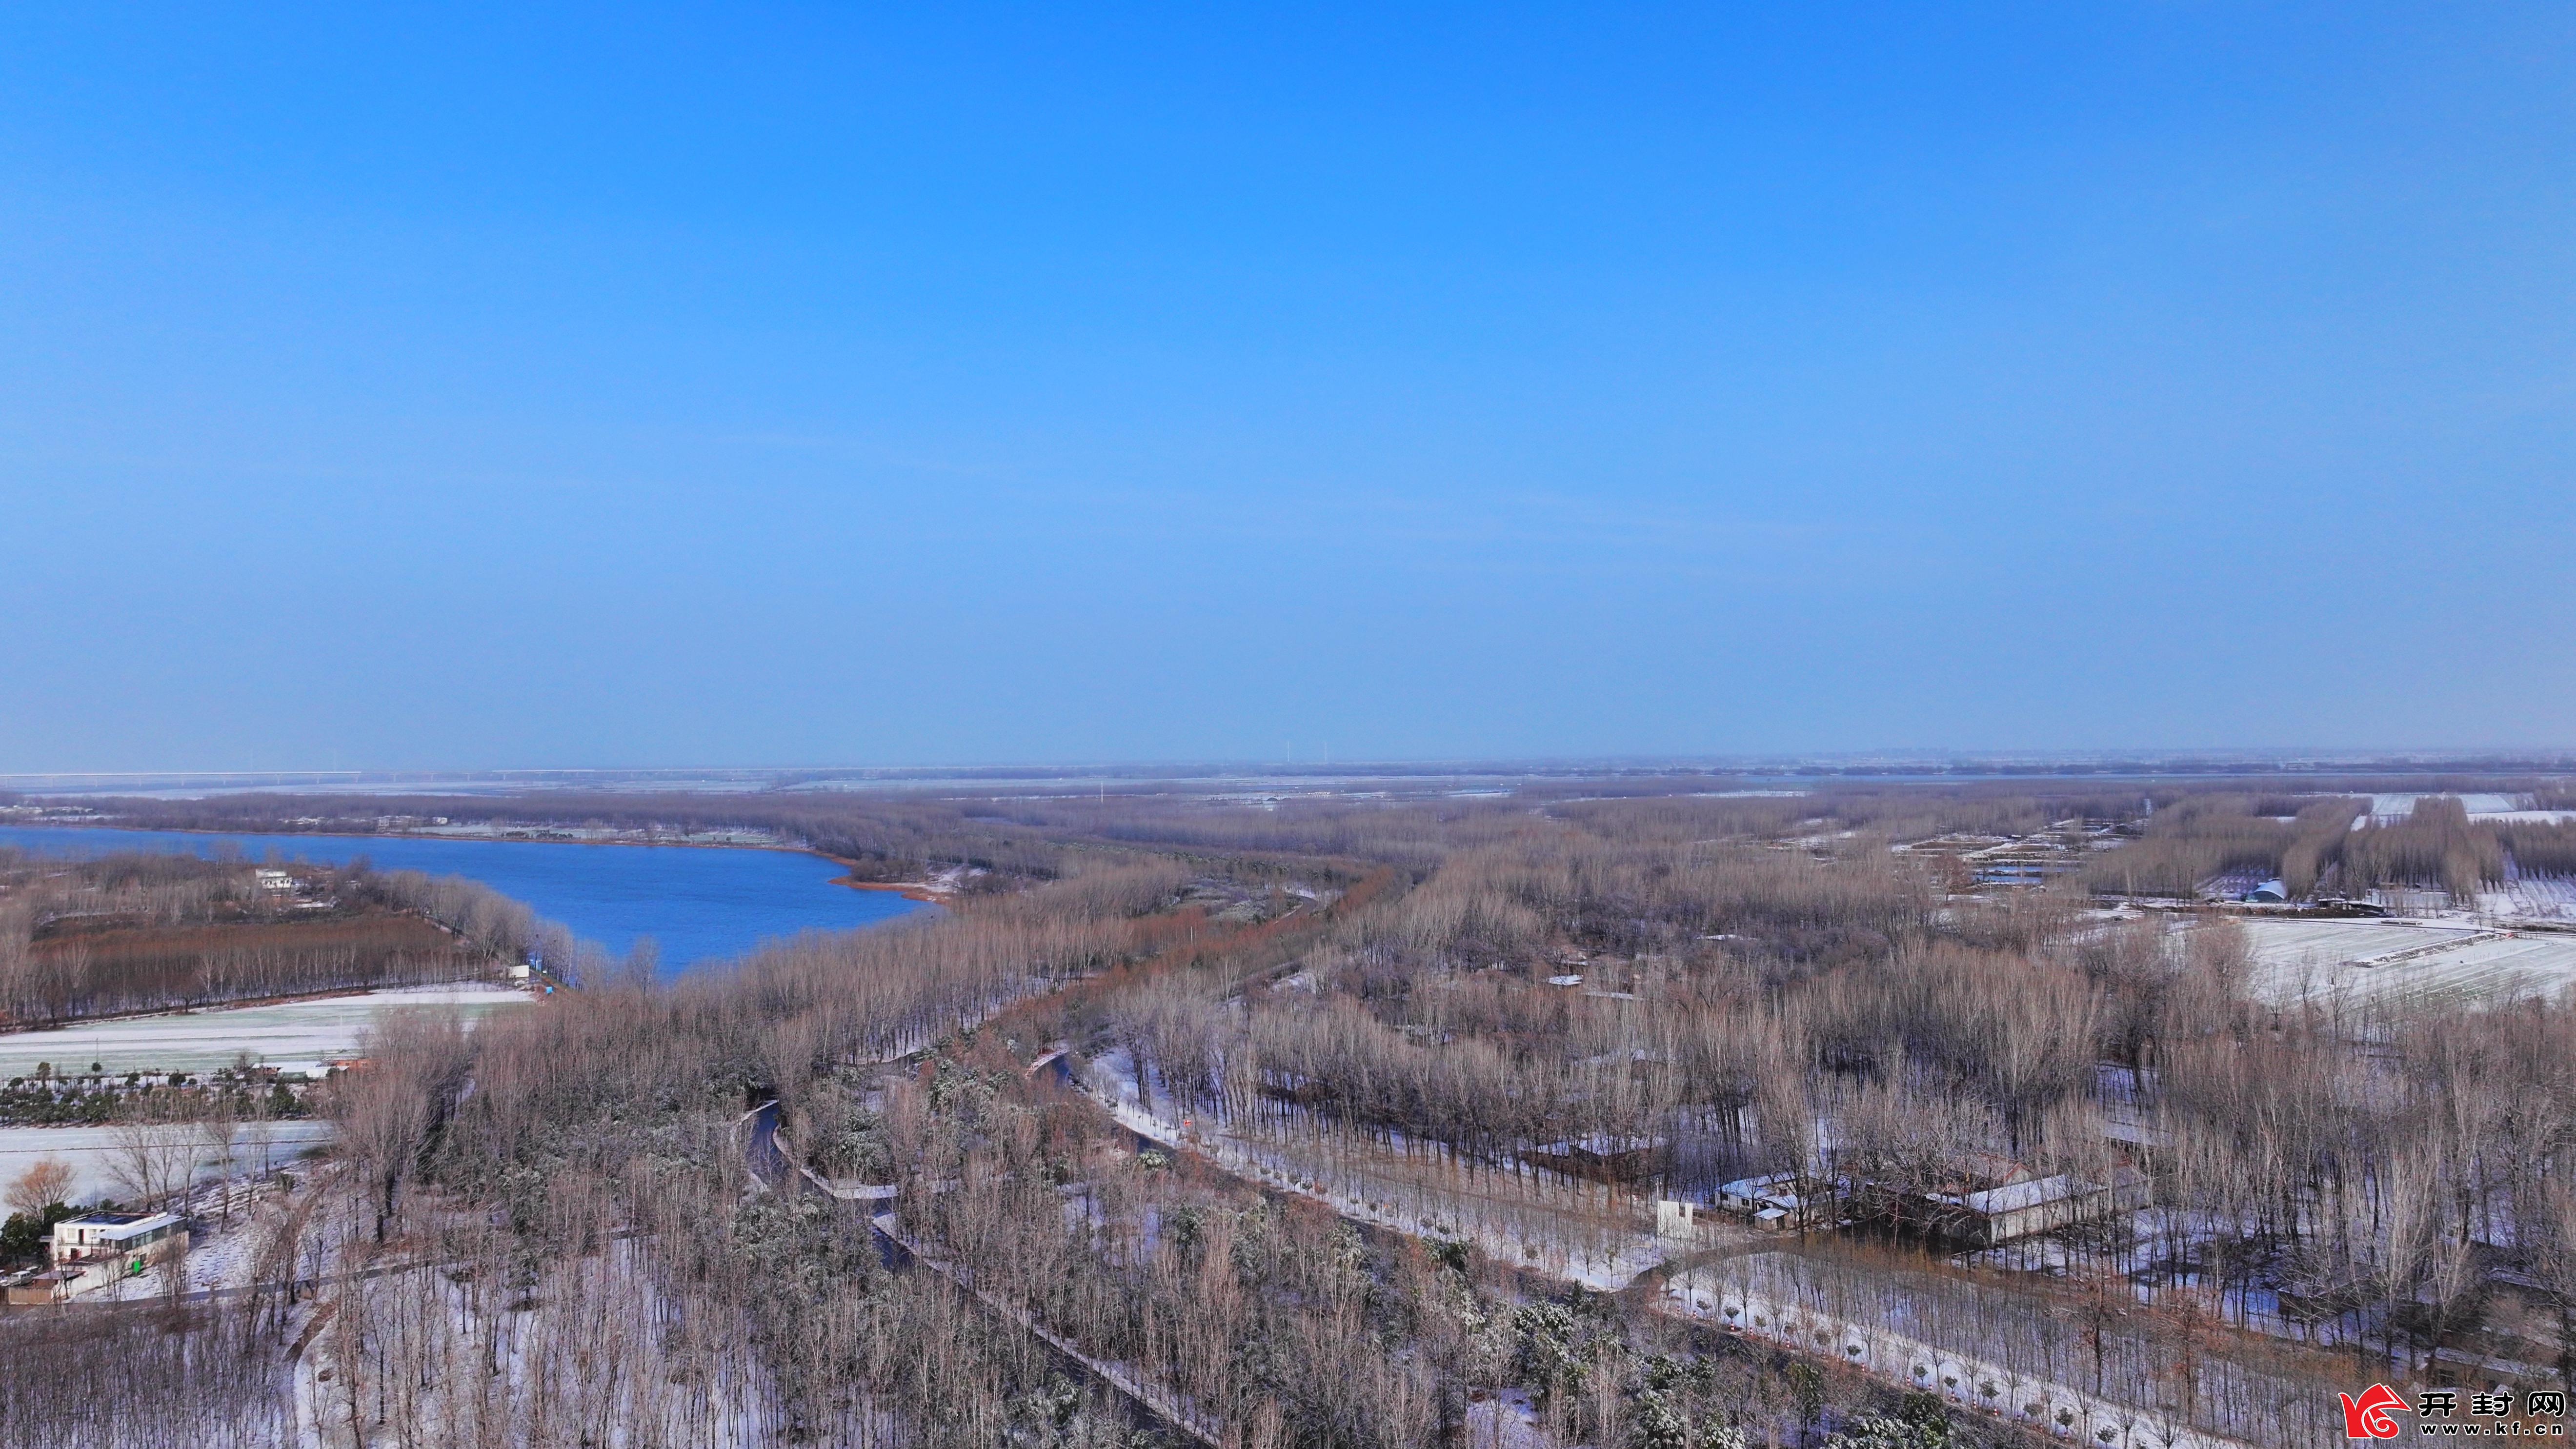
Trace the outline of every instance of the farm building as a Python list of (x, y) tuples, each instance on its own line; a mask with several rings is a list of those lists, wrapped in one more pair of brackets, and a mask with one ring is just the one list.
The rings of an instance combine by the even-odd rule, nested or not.
[(1728, 1182), (1719, 1188), (1719, 1205), (1729, 1211), (1745, 1215), (1759, 1211), (1767, 1199), (1778, 1194), (1792, 1194), (1795, 1190), (1795, 1175), (1790, 1173), (1776, 1173), (1770, 1175)]
[(2055, 822), (2044, 833), (2014, 838), (1963, 853), (1958, 857), (1978, 885), (2034, 886), (2084, 868), (2091, 853), (2117, 845), (2120, 833), (2116, 823), (2072, 818)]
[(1840, 1195), (1831, 1183), (1809, 1183), (1809, 1191), (1802, 1194), (1795, 1174), (1783, 1173), (1725, 1183), (1719, 1190), (1718, 1205), (1724, 1210), (1750, 1220), (1754, 1226), (1775, 1230), (1791, 1230), (1833, 1225), (1839, 1217)]
[(2044, 842), (2017, 841), (1969, 853), (1962, 858), (1970, 868), (1975, 882), (1982, 885), (2037, 885), (2082, 865), (2081, 859)]
[(2028, 1179), (1981, 1191), (1930, 1199), (1933, 1230), (1960, 1241), (1991, 1246), (2050, 1232), (2079, 1223), (2097, 1221), (2147, 1205), (2151, 1197), (2144, 1178), (2124, 1170), (2108, 1185), (2087, 1182), (2065, 1175)]

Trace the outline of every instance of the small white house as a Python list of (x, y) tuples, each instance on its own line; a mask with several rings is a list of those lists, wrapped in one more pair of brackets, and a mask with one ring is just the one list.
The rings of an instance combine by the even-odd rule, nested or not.
[(298, 888), (296, 880), (291, 873), (281, 869), (261, 868), (255, 871), (255, 880), (258, 888), (271, 892), (290, 893)]
[(112, 1276), (138, 1272), (187, 1245), (188, 1235), (181, 1219), (171, 1214), (90, 1212), (56, 1223), (51, 1249), (52, 1262), (58, 1267), (74, 1264), (110, 1264)]

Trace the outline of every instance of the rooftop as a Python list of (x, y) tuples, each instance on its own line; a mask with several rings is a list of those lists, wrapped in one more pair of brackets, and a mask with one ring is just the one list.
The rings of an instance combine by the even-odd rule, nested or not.
[(1794, 1183), (1796, 1174), (1788, 1172), (1780, 1172), (1762, 1176), (1742, 1179), (1721, 1184), (1721, 1194), (1743, 1197), (1751, 1197), (1778, 1187)]
[[(181, 1219), (171, 1214), (143, 1214), (98, 1212), (67, 1219), (56, 1226), (57, 1244), (84, 1239), (90, 1242), (116, 1243), (148, 1235), (178, 1224)], [(67, 1230), (91, 1229), (96, 1231), (86, 1234), (74, 1231), (67, 1234)]]

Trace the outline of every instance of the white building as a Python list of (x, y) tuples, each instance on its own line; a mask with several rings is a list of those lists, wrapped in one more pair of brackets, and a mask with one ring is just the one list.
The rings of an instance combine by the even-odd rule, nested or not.
[(1690, 1239), (1697, 1234), (1700, 1205), (1687, 1200), (1658, 1199), (1656, 1203), (1656, 1231), (1659, 1237)]
[(1722, 1185), (1719, 1191), (1719, 1204), (1730, 1211), (1747, 1215), (1760, 1211), (1772, 1196), (1795, 1196), (1795, 1175), (1790, 1173), (1776, 1173), (1771, 1175), (1733, 1181)]
[(182, 1220), (173, 1214), (89, 1212), (56, 1223), (51, 1247), (51, 1260), (57, 1269), (78, 1265), (88, 1268), (87, 1276), (102, 1282), (140, 1272), (174, 1252), (185, 1250), (189, 1236)]
[(2120, 1171), (2109, 1184), (2086, 1182), (2064, 1175), (2017, 1182), (1983, 1191), (1933, 1199), (1948, 1210), (1942, 1214), (1953, 1235), (1992, 1246), (2049, 1232), (2081, 1222), (2095, 1221), (2145, 1206), (2153, 1199), (2148, 1183), (2135, 1172)]

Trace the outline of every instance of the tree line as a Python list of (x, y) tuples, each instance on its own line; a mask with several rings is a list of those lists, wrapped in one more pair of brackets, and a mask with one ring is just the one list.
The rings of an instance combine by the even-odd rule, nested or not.
[(376, 872), (362, 859), (345, 868), (278, 862), (266, 867), (294, 881), (293, 890), (272, 889), (246, 859), (134, 853), (75, 860), (0, 851), (0, 1022), (37, 1026), (102, 1015), (196, 1007), (279, 996), (463, 980), (492, 975), (496, 965), (543, 953), (567, 979), (605, 967), (595, 948), (585, 950), (567, 931), (476, 881), (404, 871)]

